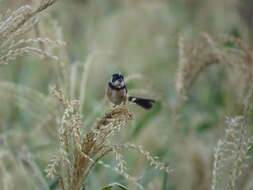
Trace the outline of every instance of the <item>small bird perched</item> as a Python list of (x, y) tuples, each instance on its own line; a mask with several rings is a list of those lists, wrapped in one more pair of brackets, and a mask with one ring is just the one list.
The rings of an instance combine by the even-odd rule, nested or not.
[(152, 108), (152, 107), (155, 102), (155, 100), (149, 99), (140, 98), (136, 97), (128, 96), (127, 88), (125, 84), (123, 75), (120, 73), (116, 73), (112, 75), (111, 79), (107, 85), (106, 94), (108, 98), (113, 104), (118, 105), (122, 103), (124, 103), (128, 101), (132, 102), (140, 106), (145, 109), (149, 109)]

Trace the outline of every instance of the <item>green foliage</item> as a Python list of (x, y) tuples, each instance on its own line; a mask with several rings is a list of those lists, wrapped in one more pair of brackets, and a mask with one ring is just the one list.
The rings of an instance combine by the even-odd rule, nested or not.
[[(119, 183), (116, 182), (112, 183), (100, 189), (103, 190), (109, 190), (116, 189), (127, 190), (129, 189), (125, 186)], [(117, 187), (119, 188), (116, 188)]]
[[(211, 188), (214, 156), (214, 149), (218, 144), (218, 140), (224, 137), (226, 125), (224, 121), (226, 116), (245, 115), (244, 106), (247, 99), (250, 106), (252, 101), (248, 99), (252, 86), (252, 27), (250, 14), (241, 10), (241, 6), (246, 7), (251, 12), (251, 1), (189, 0), (142, 0), (128, 0), (124, 1), (112, 0), (88, 0), (60, 1), (49, 8), (55, 0), (41, 0), (36, 3), (31, 1), (0, 0), (0, 190), (60, 189), (58, 178), (48, 180), (44, 171), (50, 159), (55, 156), (59, 146), (58, 130), (62, 120), (63, 106), (49, 95), (48, 89), (54, 86), (62, 91), (68, 100), (81, 100), (80, 117), (80, 131), (82, 140), (94, 126), (101, 115), (111, 106), (105, 98), (105, 87), (112, 73), (121, 72), (129, 79), (127, 86), (130, 94), (142, 97), (150, 97), (158, 101), (152, 109), (147, 111), (130, 104), (129, 109), (134, 118), (121, 132), (115, 131), (115, 137), (110, 139), (112, 151), (99, 165), (90, 170), (87, 180), (80, 179), (88, 190), (96, 190), (112, 181), (118, 181), (123, 184), (113, 183), (106, 186), (101, 190), (132, 189), (141, 189), (132, 183), (136, 180), (147, 190), (205, 190)], [(243, 179), (238, 177), (239, 188), (246, 190), (252, 189), (251, 160), (247, 169), (242, 170)], [(237, 134), (242, 141), (253, 134), (253, 113), (250, 109), (248, 119), (242, 120), (247, 124), (244, 133)], [(174, 172), (170, 174), (160, 173), (148, 164), (160, 164), (159, 160), (169, 163)], [(227, 170), (233, 169), (230, 174), (222, 176), (223, 183), (241, 169), (236, 164), (239, 159), (228, 159), (228, 163), (232, 162), (233, 168), (225, 165)], [(150, 154), (143, 150), (141, 146), (135, 146), (142, 155), (140, 159), (131, 151), (122, 148), (127, 142), (143, 146)], [(239, 147), (232, 155), (238, 155), (245, 161), (244, 156), (239, 155), (241, 143), (236, 142), (236, 138), (229, 136), (225, 141)], [(136, 179), (131, 181), (118, 172), (120, 168)], [(66, 165), (77, 158), (75, 150), (69, 156), (74, 159), (61, 160)], [(98, 146), (102, 145), (98, 141), (104, 138), (97, 137), (93, 142)], [(150, 155), (156, 155), (160, 157), (151, 159)], [(22, 7), (24, 2), (32, 4)], [(108, 146), (108, 138), (103, 142)], [(148, 162), (141, 159), (145, 156)], [(233, 132), (239, 132), (238, 127)], [(76, 119), (72, 118), (68, 124)]]

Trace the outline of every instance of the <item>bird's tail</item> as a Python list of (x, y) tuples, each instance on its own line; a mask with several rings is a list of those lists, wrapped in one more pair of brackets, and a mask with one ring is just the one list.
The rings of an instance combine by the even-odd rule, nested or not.
[(140, 106), (145, 109), (149, 109), (152, 108), (152, 107), (155, 102), (155, 100), (149, 99), (140, 98), (136, 97), (129, 96), (128, 99), (129, 101), (134, 103)]

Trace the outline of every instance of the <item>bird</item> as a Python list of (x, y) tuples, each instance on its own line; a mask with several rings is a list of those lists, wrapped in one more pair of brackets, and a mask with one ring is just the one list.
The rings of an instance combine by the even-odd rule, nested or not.
[(135, 104), (140, 106), (145, 109), (151, 109), (156, 101), (151, 99), (137, 97), (129, 96), (128, 93), (127, 87), (124, 80), (124, 76), (120, 73), (114, 73), (113, 75), (112, 73), (111, 79), (108, 83), (107, 87), (106, 88), (106, 94), (110, 102), (111, 102), (115, 105), (124, 104), (129, 101), (130, 102), (135, 103)]

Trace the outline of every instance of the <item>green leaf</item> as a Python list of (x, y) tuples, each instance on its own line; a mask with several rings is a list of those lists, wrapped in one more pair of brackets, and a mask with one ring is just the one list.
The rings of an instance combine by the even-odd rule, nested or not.
[(116, 182), (112, 183), (102, 188), (101, 190), (110, 190), (114, 187), (118, 187), (123, 190), (127, 190), (129, 189), (125, 186)]
[(52, 190), (56, 189), (57, 185), (58, 187), (59, 182), (59, 178), (58, 177), (56, 178), (51, 180), (48, 185), (49, 185), (49, 189)]
[[(237, 28), (233, 28), (231, 29), (227, 32), (225, 33), (229, 36), (233, 36), (232, 37), (240, 39), (241, 37), (239, 30)], [(223, 47), (230, 48), (238, 48), (236, 43), (231, 41), (225, 41), (223, 45), (225, 46)]]

